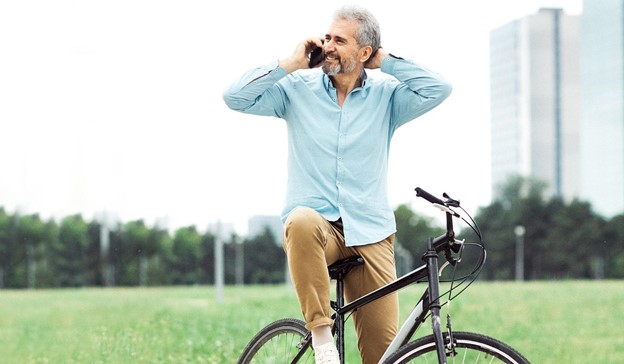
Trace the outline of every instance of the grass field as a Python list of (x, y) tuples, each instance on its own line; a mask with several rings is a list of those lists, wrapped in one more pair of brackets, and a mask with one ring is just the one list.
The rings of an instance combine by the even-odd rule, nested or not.
[[(250, 287), (226, 287), (224, 302), (215, 302), (215, 291), (210, 287), (189, 287), (161, 288), (0, 291), (0, 362), (8, 363), (234, 363), (239, 352), (253, 334), (270, 321), (284, 317), (300, 317), (295, 295), (286, 286), (254, 286)], [(624, 281), (561, 281), (557, 282), (505, 283), (477, 282), (451, 304), (454, 329), (484, 333), (509, 343), (523, 353), (534, 363), (624, 363)], [(418, 287), (401, 290), (402, 318), (406, 316), (419, 294)], [(347, 359), (348, 363), (359, 363), (357, 354), (352, 344)]]

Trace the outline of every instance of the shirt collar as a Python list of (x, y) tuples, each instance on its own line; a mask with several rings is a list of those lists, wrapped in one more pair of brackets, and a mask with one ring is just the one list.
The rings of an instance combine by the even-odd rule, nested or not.
[[(329, 92), (330, 89), (335, 89), (332, 82), (330, 77), (325, 73), (323, 73), (323, 80), (326, 91)], [(366, 83), (368, 76), (365, 70), (366, 69), (362, 69), (360, 76), (361, 82), (361, 86), (358, 88), (365, 89), (366, 89)]]

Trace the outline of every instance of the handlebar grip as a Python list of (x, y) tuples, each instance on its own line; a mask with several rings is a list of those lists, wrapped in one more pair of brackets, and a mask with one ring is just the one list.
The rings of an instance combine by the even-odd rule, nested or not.
[(426, 191), (419, 187), (418, 186), (415, 190), (416, 192), (416, 196), (421, 197), (433, 204), (438, 204), (444, 206), (444, 201), (432, 195)]

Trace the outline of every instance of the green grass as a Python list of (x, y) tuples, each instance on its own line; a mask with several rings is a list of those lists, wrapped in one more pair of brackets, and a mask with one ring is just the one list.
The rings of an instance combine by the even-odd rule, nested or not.
[[(300, 317), (295, 295), (285, 286), (254, 286), (250, 287), (226, 287), (224, 302), (215, 302), (215, 291), (210, 287), (84, 289), (68, 290), (0, 291), (0, 355), (4, 363), (233, 363), (242, 348), (253, 334), (270, 321), (284, 317)], [(561, 281), (557, 282), (534, 282), (523, 284), (478, 282), (451, 304), (454, 329), (480, 332), (497, 338), (510, 344), (526, 355), (534, 363), (624, 363), (624, 281)], [(417, 286), (401, 291), (401, 314), (403, 319), (411, 309), (421, 287)], [(359, 362), (353, 343), (348, 353), (348, 363)], [(354, 341), (352, 330), (347, 340)]]

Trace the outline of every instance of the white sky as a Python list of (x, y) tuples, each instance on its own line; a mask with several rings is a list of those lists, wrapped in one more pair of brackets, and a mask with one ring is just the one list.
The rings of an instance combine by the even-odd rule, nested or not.
[[(201, 230), (214, 221), (232, 223), (243, 234), (250, 215), (279, 215), (284, 197), (286, 155), (285, 124), (279, 119), (244, 115), (228, 110), (220, 97), (223, 90), (247, 69), (290, 55), (301, 39), (325, 34), (334, 10), (346, 1), (319, 0), (310, 2), (285, 1), (114, 0), (102, 1), (9, 0), (0, 2), (0, 205), (12, 212), (39, 213), (45, 218), (80, 213), (89, 220), (102, 211), (112, 211), (123, 221), (142, 218), (150, 225), (161, 219), (171, 228), (193, 224)], [(414, 197), (413, 189), (418, 186), (437, 194), (448, 192), (471, 211), (490, 202), (489, 107), (489, 32), (498, 26), (537, 11), (541, 7), (563, 7), (568, 14), (581, 14), (582, 0), (472, 0), (421, 1), (387, 0), (383, 1), (357, 1), (377, 15), (382, 31), (382, 45), (390, 52), (422, 63), (442, 74), (453, 83), (454, 93), (438, 108), (398, 130), (392, 145), (389, 178), (391, 204), (408, 203), (416, 210), (428, 213), (430, 209)]]

